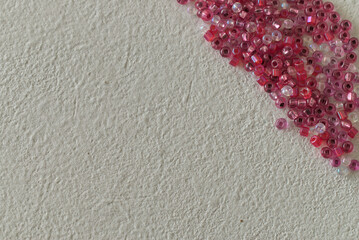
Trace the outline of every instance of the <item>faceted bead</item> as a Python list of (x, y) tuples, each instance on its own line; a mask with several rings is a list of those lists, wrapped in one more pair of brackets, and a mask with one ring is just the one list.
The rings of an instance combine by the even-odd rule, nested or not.
[(318, 136), (315, 135), (311, 137), (310, 142), (314, 147), (319, 147), (321, 145), (322, 141), (322, 139)]
[(359, 169), (359, 161), (357, 160), (351, 160), (350, 164), (349, 164), (348, 168), (353, 171), (358, 171)]
[(350, 172), (348, 168), (344, 166), (339, 166), (336, 170), (337, 174), (341, 176), (347, 176)]
[(287, 123), (286, 119), (282, 118), (281, 118), (277, 119), (277, 120), (275, 124), (276, 128), (280, 130), (285, 129), (288, 127), (288, 123)]
[(341, 164), (340, 158), (336, 157), (330, 160), (330, 162), (331, 166), (334, 167), (339, 167)]

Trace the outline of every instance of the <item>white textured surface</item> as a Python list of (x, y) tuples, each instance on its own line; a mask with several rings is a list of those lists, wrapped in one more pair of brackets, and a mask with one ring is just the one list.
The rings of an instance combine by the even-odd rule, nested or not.
[[(335, 176), (313, 148), (293, 130), (279, 132), (273, 128), (274, 119), (284, 114), (272, 105), (250, 76), (240, 69), (234, 69), (205, 43), (198, 32), (197, 20), (191, 17), (173, 0), (142, 1), (108, 0), (0, 0), (1, 50), (0, 80), (1, 126), (0, 172), (1, 186), (0, 192), (1, 216), (0, 239), (261, 239), (336, 239), (359, 240), (359, 176), (344, 178)], [(335, 2), (340, 14), (359, 26), (356, 10), (359, 6), (357, 0)]]

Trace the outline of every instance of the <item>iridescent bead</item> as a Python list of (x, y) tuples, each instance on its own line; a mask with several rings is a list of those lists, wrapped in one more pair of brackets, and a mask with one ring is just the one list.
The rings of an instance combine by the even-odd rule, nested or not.
[(232, 10), (234, 13), (238, 13), (242, 11), (242, 7), (243, 8), (241, 3), (237, 2), (232, 5)]
[(286, 19), (285, 21), (284, 19), (283, 26), (285, 29), (292, 29), (294, 25), (294, 22), (292, 20), (288, 19)]
[(339, 166), (336, 170), (337, 174), (341, 176), (347, 176), (350, 172), (348, 168), (344, 166)]
[(351, 159), (346, 157), (342, 159), (342, 164), (345, 166), (349, 166), (351, 162)]
[(353, 171), (358, 171), (359, 169), (359, 161), (357, 160), (351, 160), (350, 164), (349, 164), (348, 168)]
[(345, 56), (345, 52), (343, 48), (341, 47), (335, 47), (334, 52), (336, 57), (341, 58), (343, 58)]
[(293, 51), (292, 47), (288, 46), (285, 46), (282, 50), (282, 52), (284, 56), (284, 57), (289, 58), (293, 55)]
[(324, 124), (320, 123), (319, 123), (315, 125), (314, 129), (317, 133), (321, 134), (319, 133), (322, 133), (326, 131), (326, 128)]
[(280, 31), (276, 30), (272, 32), (272, 38), (273, 40), (278, 42), (279, 41), (282, 39), (282, 33)]
[(282, 118), (279, 118), (275, 123), (276, 128), (280, 130), (285, 129), (288, 127), (288, 123), (287, 123), (286, 119)]
[(359, 122), (359, 114), (355, 112), (351, 112), (353, 113), (350, 113), (350, 118), (353, 123), (355, 123)]
[(268, 45), (272, 42), (272, 36), (268, 34), (267, 34), (263, 36), (262, 39), (263, 44)]
[(247, 32), (251, 33), (256, 32), (257, 28), (256, 24), (254, 22), (250, 22), (246, 24), (246, 28)]
[(281, 90), (281, 92), (284, 96), (289, 97), (293, 95), (293, 88), (288, 85), (284, 86)]

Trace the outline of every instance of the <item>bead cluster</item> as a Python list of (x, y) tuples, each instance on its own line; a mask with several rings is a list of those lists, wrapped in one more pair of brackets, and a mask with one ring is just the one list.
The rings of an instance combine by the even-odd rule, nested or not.
[[(188, 4), (188, 9), (209, 25), (203, 37), (214, 49), (219, 51), (221, 56), (229, 59), (229, 64), (233, 66), (242, 65), (246, 71), (251, 72), (255, 75), (258, 83), (275, 103), (277, 108), (287, 110), (287, 116), (299, 130), (299, 135), (310, 138), (310, 142), (314, 147), (321, 148), (321, 155), (325, 158), (330, 160), (330, 164), (337, 169), (339, 174), (347, 174), (349, 169), (355, 171), (359, 170), (359, 160), (348, 160), (345, 154), (352, 153), (354, 146), (350, 140), (356, 136), (358, 131), (352, 124), (359, 121), (358, 115), (352, 112), (359, 106), (359, 86), (354, 86), (359, 80), (359, 74), (354, 64), (358, 58), (355, 50), (359, 44), (359, 40), (351, 35), (352, 22), (346, 20), (342, 20), (339, 14), (335, 11), (333, 3), (319, 0), (176, 0), (183, 5)], [(277, 120), (275, 124), (278, 129), (285, 129), (288, 125), (286, 119), (282, 118)]]

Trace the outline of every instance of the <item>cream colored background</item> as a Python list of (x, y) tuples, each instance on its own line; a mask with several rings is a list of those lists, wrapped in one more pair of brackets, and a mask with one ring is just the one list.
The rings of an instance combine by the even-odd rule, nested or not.
[[(0, 101), (1, 105), (0, 192), (1, 216), (0, 239), (228, 239), (336, 239), (359, 240), (359, 175), (347, 178), (337, 177), (312, 146), (292, 130), (280, 132), (273, 127), (274, 120), (285, 113), (276, 109), (250, 76), (242, 70), (233, 68), (204, 42), (198, 30), (198, 21), (174, 0), (141, 1), (109, 0), (0, 0), (1, 21), (0, 50)], [(335, 0), (336, 8), (345, 17), (353, 21), (357, 31), (359, 24), (358, 13), (359, 1)]]

